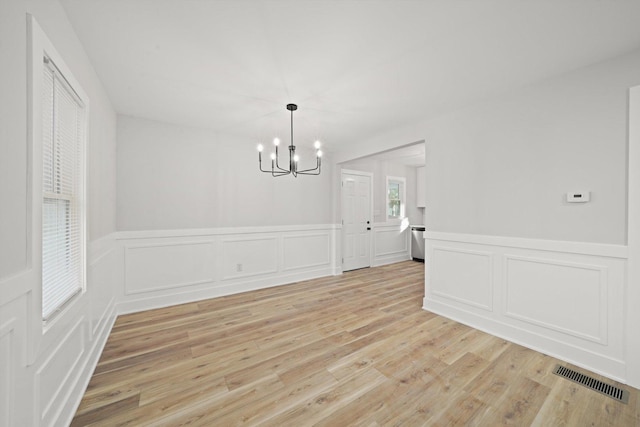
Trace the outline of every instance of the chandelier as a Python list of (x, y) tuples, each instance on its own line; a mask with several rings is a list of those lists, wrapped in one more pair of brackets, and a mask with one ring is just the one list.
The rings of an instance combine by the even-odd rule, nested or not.
[(295, 152), (296, 148), (293, 143), (293, 112), (298, 109), (296, 104), (287, 104), (286, 109), (291, 112), (291, 141), (288, 148), (289, 154), (288, 168), (279, 166), (279, 155), (278, 148), (281, 141), (276, 137), (273, 142), (275, 149), (270, 155), (271, 161), (271, 169), (263, 169), (262, 162), (262, 153), (265, 147), (261, 144), (258, 145), (259, 161), (260, 171), (271, 174), (272, 176), (277, 177), (292, 174), (295, 178), (299, 175), (320, 175), (322, 151), (320, 149), (320, 141), (315, 141), (314, 145), (316, 152), (316, 164), (315, 168), (309, 169), (299, 170), (298, 166), (300, 158)]

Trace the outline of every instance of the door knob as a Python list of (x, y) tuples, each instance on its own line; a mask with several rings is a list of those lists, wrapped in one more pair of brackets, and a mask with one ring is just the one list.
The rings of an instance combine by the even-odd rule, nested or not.
[(367, 230), (369, 231), (372, 229), (369, 227), (367, 227)]

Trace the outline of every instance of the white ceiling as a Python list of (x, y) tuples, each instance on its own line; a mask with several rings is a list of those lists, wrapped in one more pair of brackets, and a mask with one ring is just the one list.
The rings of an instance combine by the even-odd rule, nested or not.
[(320, 137), (327, 151), (337, 151), (349, 144), (410, 122), (434, 116), (541, 79), (640, 48), (640, 1), (564, 0), (443, 1), (303, 0), (280, 1), (236, 0), (61, 0), (118, 113), (243, 135), (251, 145), (277, 135), (289, 141), (289, 115), (284, 106), (291, 101), (300, 105), (294, 117), (297, 146)]

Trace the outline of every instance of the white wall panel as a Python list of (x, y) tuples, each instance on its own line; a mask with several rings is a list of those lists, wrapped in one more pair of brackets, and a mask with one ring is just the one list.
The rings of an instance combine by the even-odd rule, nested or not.
[(214, 246), (212, 242), (167, 242), (167, 243), (130, 246), (125, 249), (125, 294), (131, 294), (142, 293), (165, 289), (195, 285), (214, 281)]
[(427, 246), (424, 308), (493, 334), (621, 381), (625, 380), (626, 371), (624, 326), (626, 250), (624, 246), (462, 234), (426, 232)]
[(407, 240), (407, 234), (405, 230), (395, 229), (389, 230), (377, 230), (375, 233), (375, 239), (374, 243), (376, 256), (391, 255), (401, 253), (406, 253), (408, 249)]
[(36, 412), (40, 414), (40, 424), (45, 425), (53, 425), (60, 415), (60, 411), (68, 397), (68, 391), (72, 385), (74, 380), (80, 373), (79, 367), (85, 350), (84, 329), (84, 318), (80, 318), (78, 322), (54, 348), (46, 352), (46, 356), (35, 373)]
[(121, 232), (115, 237), (118, 242), (115, 259), (123, 259), (124, 284), (118, 298), (118, 309), (121, 314), (237, 293), (340, 273), (339, 263), (336, 258), (341, 254), (334, 248), (340, 226), (330, 224), (325, 225), (276, 226), (272, 227), (249, 227)]
[(329, 233), (322, 233), (320, 234), (296, 235), (283, 237), (283, 270), (286, 271), (323, 266), (328, 266), (330, 263), (330, 255), (331, 251), (330, 244), (330, 237)]
[(14, 339), (15, 327), (15, 318), (0, 325), (0, 377), (3, 381), (0, 381), (0, 426), (5, 427), (10, 427), (15, 425), (13, 421), (14, 405), (14, 394), (13, 390), (15, 383), (16, 359)]
[(276, 273), (278, 270), (278, 239), (275, 237), (259, 237), (227, 238), (222, 241), (222, 280), (226, 280), (264, 274)]
[(410, 231), (409, 227), (400, 223), (374, 223), (372, 227), (372, 247), (373, 259), (372, 266), (378, 266), (407, 260), (411, 259), (410, 252)]
[(491, 252), (465, 250), (434, 246), (432, 251), (431, 264), (432, 285), (430, 289), (432, 294), (486, 310), (492, 310), (493, 290)]
[(506, 281), (505, 286), (506, 294), (505, 315), (558, 331), (604, 344), (607, 342), (607, 268), (602, 266), (559, 262), (554, 260), (511, 256), (505, 256)]
[(116, 249), (114, 240), (111, 238), (107, 239), (100, 239), (98, 244), (91, 243), (89, 248), (90, 252), (90, 260), (87, 275), (89, 285), (87, 291), (91, 293), (90, 306), (91, 339), (97, 336), (100, 324), (108, 319), (108, 311), (113, 308), (115, 301), (114, 291), (117, 284), (121, 282), (119, 271), (119, 264), (116, 257), (118, 253)]

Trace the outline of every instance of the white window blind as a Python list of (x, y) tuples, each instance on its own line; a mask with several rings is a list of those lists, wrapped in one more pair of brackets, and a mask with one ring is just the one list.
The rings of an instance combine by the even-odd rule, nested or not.
[(82, 103), (52, 62), (45, 58), (42, 101), (43, 113), (42, 157), (43, 161), (42, 240), (42, 315), (44, 320), (48, 319), (84, 287), (84, 245), (82, 193), (85, 116)]

